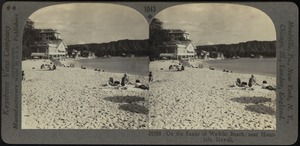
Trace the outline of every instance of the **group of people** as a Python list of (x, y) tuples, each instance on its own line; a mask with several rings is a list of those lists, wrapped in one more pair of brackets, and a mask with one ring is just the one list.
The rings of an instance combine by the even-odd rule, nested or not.
[[(123, 74), (125, 75), (121, 78), (121, 82), (117, 81), (114, 80), (113, 77), (110, 77), (108, 81), (107, 85), (112, 86), (119, 86), (123, 87), (127, 85), (133, 85), (137, 88), (139, 88), (145, 90), (149, 90), (149, 87), (145, 85), (144, 85), (139, 81), (141, 80), (136, 80), (134, 84), (129, 81), (129, 78), (127, 74)], [(151, 71), (149, 74), (149, 82), (153, 81), (153, 80), (152, 76), (153, 78)], [(150, 77), (151, 75), (151, 79)]]
[(94, 69), (94, 71), (105, 72), (105, 70), (98, 69)]
[[(237, 87), (235, 86), (240, 87), (251, 87), (255, 85), (258, 86), (260, 86), (260, 84), (256, 82), (256, 77), (255, 79), (254, 75), (250, 75), (252, 76), (250, 77), (248, 83), (246, 82), (242, 82), (240, 78), (237, 78), (237, 79), (234, 85), (232, 86)], [(276, 87), (274, 87), (268, 84), (267, 81), (264, 80), (262, 83), (262, 85), (261, 85), (263, 89), (274, 90), (276, 90)]]
[(231, 71), (223, 69), (223, 72), (228, 72), (233, 73), (233, 71)]
[(50, 64), (42, 64), (40, 68), (42, 69), (55, 70), (56, 69), (56, 65), (54, 63), (50, 62)]
[(186, 68), (181, 64), (179, 62), (179, 65), (171, 65), (169, 66), (169, 70), (173, 70), (182, 71)]

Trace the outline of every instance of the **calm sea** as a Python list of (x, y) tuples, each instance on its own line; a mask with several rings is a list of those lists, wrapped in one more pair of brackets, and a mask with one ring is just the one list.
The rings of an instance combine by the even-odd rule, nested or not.
[(206, 64), (210, 66), (215, 68), (219, 70), (227, 70), (240, 73), (255, 74), (263, 75), (267, 76), (276, 77), (276, 58), (259, 59), (245, 58), (241, 58), (239, 59), (235, 59), (215, 60), (211, 60), (205, 61)]
[(138, 75), (148, 75), (149, 69), (149, 58), (147, 57), (133, 57), (135, 58), (127, 57), (114, 57), (110, 58), (104, 58), (88, 59), (84, 59), (76, 60), (79, 64), (84, 66), (88, 68), (86, 69), (99, 69), (107, 71), (105, 72), (125, 73), (133, 74)]

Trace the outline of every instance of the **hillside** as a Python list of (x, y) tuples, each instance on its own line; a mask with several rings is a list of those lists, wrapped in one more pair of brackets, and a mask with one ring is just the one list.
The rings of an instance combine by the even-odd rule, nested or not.
[(199, 46), (198, 45), (196, 50), (197, 54), (200, 54), (201, 50), (212, 52), (213, 51), (220, 52), (224, 53), (224, 56), (227, 57), (239, 56), (242, 57), (250, 57), (251, 53), (252, 54), (256, 56), (261, 55), (265, 57), (276, 57), (276, 41), (249, 41), (247, 42), (243, 42), (236, 44), (225, 44), (213, 45)]
[[(153, 53), (154, 50), (151, 51), (150, 49), (148, 40), (121, 40), (112, 42), (104, 43), (80, 44), (72, 45), (68, 45), (68, 52), (72, 52), (73, 49), (84, 51), (94, 51), (96, 56), (102, 56), (107, 55), (116, 56), (120, 56), (124, 53), (127, 55), (133, 54), (137, 56), (148, 56)], [(214, 51), (225, 53), (224, 54), (225, 57), (234, 57), (232, 56), (248, 57), (252, 54), (256, 56), (261, 55), (265, 57), (276, 57), (276, 41), (249, 41), (247, 42), (243, 42), (236, 44), (221, 44), (215, 45), (197, 46), (196, 52), (197, 52), (198, 56), (202, 50), (211, 52)]]
[(123, 53), (128, 54), (126, 55), (133, 54), (137, 56), (148, 56), (149, 52), (148, 45), (148, 40), (120, 40), (118, 41), (111, 42), (105, 43), (100, 43), (84, 44), (68, 45), (68, 52), (70, 53), (74, 49), (82, 51), (91, 51), (95, 52), (95, 55), (98, 56), (110, 55), (113, 56), (122, 56)]

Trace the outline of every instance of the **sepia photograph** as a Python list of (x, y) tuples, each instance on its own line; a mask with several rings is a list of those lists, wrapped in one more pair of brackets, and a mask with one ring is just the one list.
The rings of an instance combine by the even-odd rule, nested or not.
[(34, 12), (25, 23), (23, 34), (22, 51), (22, 129), (209, 129), (242, 130), (276, 130), (276, 32), (273, 22), (264, 12), (252, 7), (233, 4), (223, 4), (211, 3), (178, 5), (164, 9), (154, 16), (149, 25), (140, 13), (129, 7), (114, 4), (72, 3), (49, 6), (42, 8)]
[(22, 66), (23, 76), (22, 87), (22, 129), (143, 129), (148, 128), (148, 115), (149, 109), (147, 99), (149, 88), (148, 69), (149, 63), (148, 50), (148, 25), (145, 19), (137, 12), (131, 8), (124, 6), (114, 4), (88, 3), (73, 3), (49, 6), (40, 9), (33, 13), (26, 22), (24, 29), (23, 41)]
[(154, 80), (150, 85), (150, 94), (149, 98), (150, 108), (150, 128), (157, 129), (217, 129), (240, 130), (276, 130), (276, 33), (274, 25), (271, 19), (263, 12), (255, 8), (247, 6), (232, 4), (204, 4), (187, 4), (170, 7), (157, 14), (150, 24), (150, 30), (149, 43), (152, 53), (150, 57), (151, 61), (149, 69), (152, 71)]
[(4, 1), (2, 8), (2, 60), (2, 76), (1, 137), (4, 144), (99, 144), (202, 145), (289, 145), (295, 143), (298, 137), (298, 91), (299, 19), (298, 7), (292, 2), (190, 2), (181, 1), (167, 2), (123, 1), (113, 2), (95, 1), (91, 2), (61, 1)]

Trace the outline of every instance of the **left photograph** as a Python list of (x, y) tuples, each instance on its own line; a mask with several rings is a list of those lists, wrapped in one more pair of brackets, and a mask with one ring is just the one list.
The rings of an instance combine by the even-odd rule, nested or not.
[(149, 82), (151, 77), (149, 74), (149, 49), (148, 45), (149, 31), (149, 25), (143, 16), (134, 9), (124, 6), (114, 4), (88, 3), (75, 3), (71, 4), (62, 4), (45, 7), (36, 11), (29, 17), (24, 26), (22, 52), (22, 129), (147, 129), (149, 121), (148, 117), (149, 111), (148, 97), (149, 91)]

